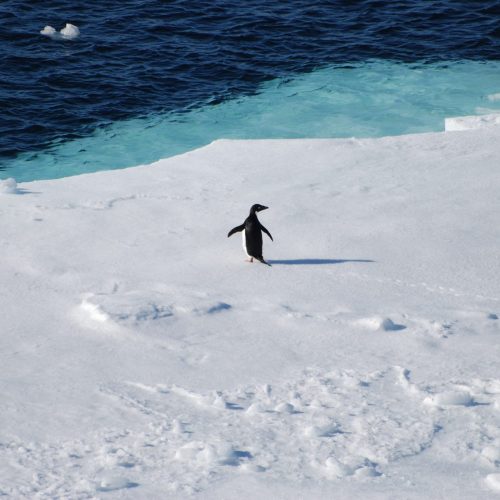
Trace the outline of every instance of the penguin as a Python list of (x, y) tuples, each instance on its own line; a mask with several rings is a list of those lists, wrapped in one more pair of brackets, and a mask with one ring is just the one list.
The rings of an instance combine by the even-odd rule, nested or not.
[(249, 215), (246, 219), (243, 224), (234, 228), (229, 231), (228, 236), (229, 237), (235, 233), (243, 231), (243, 247), (248, 257), (248, 262), (253, 262), (254, 258), (264, 264), (270, 266), (270, 264), (264, 260), (262, 253), (262, 248), (263, 242), (262, 235), (262, 231), (266, 233), (273, 242), (272, 236), (270, 233), (260, 222), (257, 217), (257, 213), (268, 208), (268, 207), (258, 204), (254, 204), (250, 209)]

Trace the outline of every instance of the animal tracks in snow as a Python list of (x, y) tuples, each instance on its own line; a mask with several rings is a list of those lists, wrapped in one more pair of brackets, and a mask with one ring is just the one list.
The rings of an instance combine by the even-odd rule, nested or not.
[(381, 481), (392, 474), (392, 467), (411, 457), (418, 457), (422, 452), (435, 453), (440, 461), (459, 461), (482, 471), (484, 486), (498, 491), (500, 467), (500, 380), (475, 380), (471, 383), (451, 382), (421, 386), (413, 383), (409, 370), (396, 366), (372, 373), (359, 373), (352, 370), (322, 371), (309, 368), (295, 379), (273, 384), (251, 385), (232, 389), (201, 392), (163, 383), (118, 382), (100, 387), (98, 393), (123, 414), (123, 421), (132, 424), (133, 428), (103, 430), (83, 436), (78, 440), (53, 443), (23, 443), (14, 441), (0, 444), (4, 465), (16, 470), (17, 481), (1, 492), (12, 497), (61, 497), (75, 495), (81, 499), (105, 492), (132, 489), (140, 497), (143, 477), (153, 478), (168, 493), (183, 495), (202, 490), (212, 483), (235, 473), (264, 474), (273, 479), (292, 481)]
[[(219, 466), (229, 465), (276, 476), (293, 474), (297, 479), (335, 480), (348, 476), (364, 479), (384, 476), (393, 462), (418, 454), (432, 446), (436, 434), (442, 431), (441, 412), (451, 410), (446, 406), (428, 405), (426, 398), (435, 398), (446, 403), (447, 389), (421, 389), (411, 382), (409, 372), (398, 367), (362, 376), (352, 371), (337, 371), (326, 373), (308, 369), (299, 379), (278, 385), (249, 386), (227, 391), (200, 393), (175, 386), (142, 386), (135, 383), (126, 383), (102, 389), (128, 408), (161, 419), (153, 426), (160, 426), (167, 437), (162, 446), (172, 446), (171, 454), (178, 467), (183, 463), (199, 471), (199, 479), (227, 473)], [(181, 478), (171, 478), (184, 490), (200, 488), (201, 484), (180, 484)], [(468, 402), (452, 400), (453, 406)], [(479, 391), (480, 385), (469, 391)]]
[[(408, 389), (409, 382), (401, 384), (401, 371), (397, 368), (359, 378), (354, 372), (337, 372), (323, 373), (310, 370), (297, 380), (278, 385), (251, 386), (202, 394), (176, 386), (143, 387), (135, 383), (118, 384), (101, 390), (130, 410), (155, 418), (154, 426), (162, 426), (166, 439), (161, 445), (162, 453), (167, 453), (169, 446), (171, 456), (179, 468), (183, 464), (200, 478), (229, 473), (220, 466), (242, 467), (247, 471), (266, 472), (274, 476), (293, 475), (298, 479), (333, 479), (349, 476), (361, 478), (380, 476), (385, 466), (394, 460), (418, 453), (429, 446), (436, 430), (432, 418), (427, 417), (427, 410)], [(380, 404), (389, 385), (391, 392), (390, 403)], [(197, 489), (201, 484), (183, 484), (182, 490)], [(187, 473), (185, 469), (181, 476), (170, 479), (178, 484)]]

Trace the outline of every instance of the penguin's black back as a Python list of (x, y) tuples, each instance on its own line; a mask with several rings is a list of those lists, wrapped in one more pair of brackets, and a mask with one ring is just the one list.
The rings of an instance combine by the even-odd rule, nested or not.
[(261, 227), (261, 225), (256, 215), (257, 214), (251, 214), (245, 221), (245, 242), (247, 254), (251, 256), (258, 259), (263, 259), (262, 253), (263, 241)]

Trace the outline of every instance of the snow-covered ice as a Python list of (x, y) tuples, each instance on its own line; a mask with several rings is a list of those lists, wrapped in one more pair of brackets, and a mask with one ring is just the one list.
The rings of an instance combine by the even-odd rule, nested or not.
[[(204, 148), (147, 166), (31, 183), (2, 182), (0, 186), (1, 249), (0, 392), (0, 495), (9, 498), (266, 498), (478, 498), (498, 498), (500, 487), (500, 284), (499, 275), (500, 221), (499, 127), (484, 127), (476, 130), (372, 139), (318, 140), (217, 141)], [(264, 255), (273, 267), (245, 262), (239, 240), (226, 238), (228, 230), (244, 218), (253, 202), (271, 207), (258, 215), (275, 240), (264, 240)]]

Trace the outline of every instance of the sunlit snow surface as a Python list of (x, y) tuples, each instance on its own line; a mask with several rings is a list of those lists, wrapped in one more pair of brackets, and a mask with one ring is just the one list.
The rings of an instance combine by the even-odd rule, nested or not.
[[(498, 162), (500, 152), (499, 127), (377, 139), (218, 141), (204, 148), (148, 166), (32, 183), (1, 182), (0, 199), (2, 265), (0, 269), (0, 352), (2, 408), (0, 415), (0, 494), (10, 498), (257, 498), (363, 498), (474, 499), (495, 498), (500, 488), (500, 328)], [(271, 207), (258, 215), (275, 238), (264, 242), (264, 256), (273, 266), (246, 263), (238, 237), (226, 238), (227, 231), (244, 220), (251, 204), (258, 202)]]
[(100, 128), (90, 137), (54, 145), (51, 149), (35, 154), (25, 154), (12, 161), (3, 162), (6, 170), (0, 172), (0, 178), (13, 177), (19, 180), (48, 179), (105, 169), (128, 167), (150, 162), (194, 149), (221, 138), (290, 138), (373, 137), (442, 130), (445, 117), (490, 113), (500, 110), (500, 101), (496, 97), (500, 89), (500, 61), (482, 62), (468, 61), (432, 64), (406, 64), (383, 61), (373, 61), (363, 64), (324, 68), (286, 80), (274, 80), (260, 86), (256, 94), (222, 102), (215, 105), (201, 105), (183, 113), (169, 113), (116, 122), (111, 126)]

